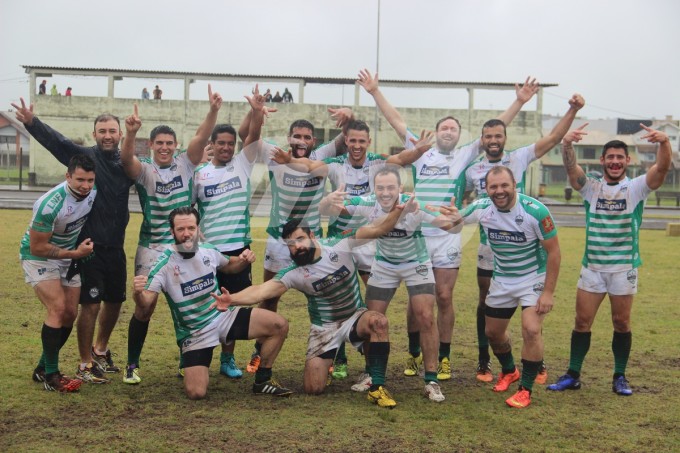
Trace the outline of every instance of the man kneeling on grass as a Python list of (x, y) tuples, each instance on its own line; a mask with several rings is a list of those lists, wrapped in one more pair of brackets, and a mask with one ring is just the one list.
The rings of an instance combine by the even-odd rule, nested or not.
[(366, 354), (372, 382), (367, 399), (381, 407), (393, 408), (397, 403), (384, 387), (386, 370), (390, 348), (387, 318), (381, 313), (367, 309), (362, 298), (355, 264), (352, 255), (352, 248), (357, 240), (376, 238), (391, 230), (403, 212), (413, 208), (412, 204), (393, 207), (390, 215), (378, 224), (364, 226), (358, 229), (355, 235), (325, 239), (317, 239), (311, 229), (298, 219), (290, 221), (283, 226), (282, 237), (287, 245), (294, 264), (280, 271), (273, 279), (234, 294), (223, 291), (222, 296), (216, 296), (215, 306), (220, 310), (227, 310), (230, 305), (249, 305), (284, 294), (289, 288), (295, 288), (307, 297), (309, 314), (311, 322), (303, 381), (304, 391), (308, 394), (321, 394), (325, 389), (328, 371), (340, 345), (347, 341)]
[(186, 394), (191, 399), (201, 399), (206, 396), (209, 379), (209, 371), (214, 347), (220, 344), (226, 344), (235, 340), (256, 339), (262, 344), (261, 365), (256, 374), (252, 393), (279, 396), (289, 396), (293, 392), (272, 380), (272, 366), (288, 333), (288, 322), (276, 313), (257, 308), (236, 308), (218, 311), (214, 310), (215, 300), (222, 298), (218, 293), (216, 272), (237, 273), (255, 260), (253, 251), (245, 250), (237, 257), (227, 258), (210, 244), (198, 244), (200, 214), (193, 208), (185, 206), (173, 210), (169, 215), (170, 227), (176, 244), (163, 253), (152, 269), (148, 277), (141, 275), (135, 277), (134, 284), (135, 297), (143, 299), (146, 304), (155, 306), (159, 293), (163, 291), (172, 314), (178, 344), (181, 348), (185, 372), (184, 381)]

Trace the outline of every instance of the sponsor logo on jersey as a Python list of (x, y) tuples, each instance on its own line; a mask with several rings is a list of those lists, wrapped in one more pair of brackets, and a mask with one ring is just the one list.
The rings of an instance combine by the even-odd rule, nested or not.
[(181, 176), (177, 176), (167, 183), (156, 182), (156, 188), (155, 192), (159, 194), (171, 194), (174, 190), (183, 188), (184, 186)]
[(479, 183), (479, 185), (480, 189), (485, 191), (486, 189), (486, 182), (485, 178), (480, 178)]
[(206, 289), (207, 288), (213, 289), (215, 284), (214, 274), (212, 272), (188, 282), (180, 284), (181, 291), (183, 296), (188, 296), (197, 293)]
[(312, 282), (312, 286), (315, 291), (319, 292), (324, 290), (349, 277), (351, 274), (350, 270), (344, 265), (342, 267), (333, 273), (326, 276), (319, 280)]
[(534, 284), (532, 289), (535, 294), (540, 295), (541, 295), (544, 289), (544, 282), (539, 282)]
[(619, 212), (627, 210), (627, 203), (626, 199), (610, 200), (600, 198), (597, 201), (596, 206), (596, 210), (612, 211)]
[(55, 193), (47, 204), (46, 206), (47, 210), (51, 210), (55, 208), (63, 199), (62, 195), (59, 193)]
[(416, 266), (415, 270), (418, 275), (425, 276), (428, 274), (428, 267), (425, 265), (420, 265)]
[(522, 215), (518, 214), (515, 218), (515, 223), (519, 226), (521, 226), (523, 224), (524, 220)]
[(243, 187), (239, 177), (237, 176), (226, 181), (213, 185), (205, 186), (204, 191), (205, 197), (212, 197), (221, 195), (225, 193), (239, 189)]
[(80, 230), (86, 221), (88, 217), (87, 215), (69, 223), (65, 226), (64, 233), (72, 233), (72, 232)]
[(367, 182), (359, 184), (355, 184), (347, 185), (345, 189), (346, 192), (353, 196), (358, 196), (366, 194), (370, 192), (369, 187), (369, 185), (368, 180)]
[(323, 178), (321, 177), (298, 176), (287, 173), (284, 173), (282, 181), (283, 181), (283, 185), (291, 187), (300, 188), (319, 187)]
[(424, 165), (420, 171), (420, 176), (449, 176), (449, 166), (432, 166)]
[(522, 232), (509, 231), (493, 229), (488, 229), (488, 239), (497, 242), (518, 243), (522, 243), (527, 242), (526, 235)]
[(545, 233), (549, 233), (554, 230), (555, 226), (553, 221), (551, 217), (547, 216), (541, 220), (542, 227), (545, 232)]
[(406, 230), (400, 229), (394, 229), (392, 230), (386, 234), (386, 237), (395, 238), (403, 238), (408, 237), (408, 234)]

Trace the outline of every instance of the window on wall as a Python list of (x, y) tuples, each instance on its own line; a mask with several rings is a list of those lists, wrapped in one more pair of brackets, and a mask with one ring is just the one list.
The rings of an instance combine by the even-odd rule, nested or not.
[(595, 159), (596, 157), (596, 149), (593, 147), (584, 147), (582, 150), (582, 156), (580, 156), (584, 159)]
[(0, 144), (16, 144), (16, 136), (12, 135), (13, 136), (0, 136)]
[(149, 143), (149, 139), (145, 139), (135, 138), (135, 148), (134, 153), (139, 157), (150, 157)]

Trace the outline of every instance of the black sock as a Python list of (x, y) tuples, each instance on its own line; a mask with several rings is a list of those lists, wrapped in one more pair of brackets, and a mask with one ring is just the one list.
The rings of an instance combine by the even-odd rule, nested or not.
[(62, 337), (61, 328), (54, 328), (43, 324), (41, 334), (42, 345), (45, 358), (45, 370), (46, 374), (52, 374), (59, 371), (58, 360)]
[(131, 318), (129, 325), (128, 338), (128, 365), (134, 365), (139, 367), (141, 352), (143, 348), (149, 325), (149, 322), (140, 321), (133, 315)]

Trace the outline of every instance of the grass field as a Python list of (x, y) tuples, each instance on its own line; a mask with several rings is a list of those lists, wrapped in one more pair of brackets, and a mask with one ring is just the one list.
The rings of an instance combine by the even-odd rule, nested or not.
[[(399, 404), (393, 411), (377, 408), (349, 388), (364, 366), (360, 355), (349, 349), (350, 379), (333, 383), (324, 395), (314, 397), (301, 394), (305, 347), (309, 325), (304, 298), (294, 290), (284, 296), (279, 311), (290, 321), (290, 334), (274, 367), (275, 377), (298, 392), (287, 400), (251, 395), (252, 376), (231, 382), (218, 374), (219, 361), (215, 352), (207, 400), (190, 402), (184, 395), (181, 381), (177, 377), (177, 353), (168, 306), (160, 301), (151, 323), (141, 363), (142, 384), (133, 387), (123, 384), (118, 373), (109, 384), (100, 386), (84, 385), (78, 394), (57, 394), (45, 391), (29, 378), (41, 351), (40, 332), (45, 312), (24, 279), (18, 261), (18, 244), (30, 218), (30, 211), (3, 210), (0, 222), (5, 239), (0, 245), (3, 256), (0, 291), (0, 354), (6, 370), (0, 377), (0, 451), (70, 451), (90, 449), (97, 451), (293, 451), (440, 452), (465, 451), (547, 451), (660, 452), (679, 451), (680, 385), (680, 307), (677, 301), (677, 279), (680, 238), (667, 238), (662, 231), (642, 231), (641, 246), (645, 263), (640, 272), (640, 289), (633, 312), (633, 350), (627, 374), (635, 393), (632, 397), (618, 397), (611, 392), (612, 356), (610, 311), (605, 301), (593, 330), (592, 345), (584, 365), (582, 390), (556, 394), (536, 385), (532, 405), (525, 410), (511, 410), (503, 402), (509, 395), (492, 393), (490, 385), (476, 382), (474, 369), (477, 357), (475, 319), (477, 292), (475, 275), (476, 237), (474, 230), (464, 230), (467, 240), (462, 267), (454, 295), (458, 315), (452, 348), (453, 380), (441, 383), (447, 401), (437, 405), (422, 397), (422, 379), (402, 377), (407, 347), (405, 323), (405, 290), (399, 290), (389, 309), (392, 350), (386, 383)], [(564, 372), (568, 363), (570, 333), (573, 325), (575, 288), (583, 245), (583, 229), (561, 228), (559, 235), (562, 251), (562, 263), (555, 308), (544, 323), (545, 355), (551, 382)], [(120, 320), (110, 343), (118, 364), (125, 365), (128, 325), (133, 305), (130, 300), (124, 304)], [(72, 374), (78, 361), (74, 330), (60, 357), (62, 371)], [(131, 272), (140, 215), (132, 215), (126, 247)], [(255, 219), (255, 250), (260, 264), (263, 253), (263, 219)], [(236, 350), (237, 362), (244, 367), (253, 345), (239, 342)], [(519, 360), (521, 341), (518, 318), (511, 323), (515, 357)], [(253, 277), (260, 283), (261, 271), (256, 270)]]

